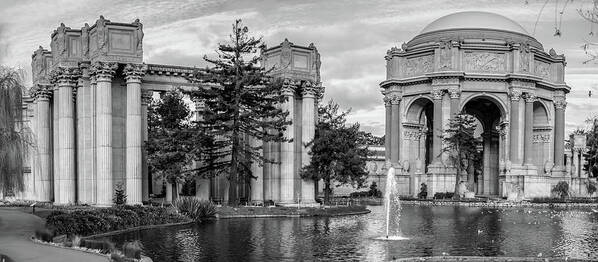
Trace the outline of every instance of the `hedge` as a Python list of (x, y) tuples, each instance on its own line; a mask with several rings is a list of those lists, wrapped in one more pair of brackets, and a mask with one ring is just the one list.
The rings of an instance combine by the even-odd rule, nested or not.
[(138, 226), (185, 222), (190, 220), (188, 218), (168, 208), (136, 205), (137, 206), (121, 206), (106, 208), (98, 208), (82, 210), (68, 211), (54, 211), (47, 216), (46, 221), (47, 227), (55, 231), (55, 235), (79, 235), (84, 236), (102, 233), (134, 227)]

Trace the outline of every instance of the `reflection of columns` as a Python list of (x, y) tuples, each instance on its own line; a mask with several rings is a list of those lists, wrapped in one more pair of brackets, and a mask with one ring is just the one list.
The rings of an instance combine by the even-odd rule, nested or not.
[(53, 80), (58, 86), (59, 101), (58, 125), (59, 139), (58, 143), (59, 159), (58, 166), (59, 178), (57, 179), (59, 191), (55, 191), (55, 203), (60, 204), (70, 204), (76, 202), (76, 173), (75, 166), (76, 162), (75, 151), (75, 126), (73, 92), (76, 87), (76, 79), (80, 76), (80, 72), (78, 68), (62, 68), (60, 67), (55, 69), (53, 76)]
[(35, 98), (37, 103), (37, 111), (36, 120), (38, 121), (36, 129), (37, 135), (38, 159), (39, 167), (35, 170), (39, 172), (35, 181), (35, 189), (36, 199), (39, 201), (51, 201), (53, 193), (52, 189), (53, 185), (51, 175), (51, 159), (50, 155), (51, 135), (51, 121), (52, 117), (50, 113), (50, 103), (49, 101), (52, 94), (51, 87), (49, 86), (40, 85)]
[[(294, 147), (294, 141), (282, 142), (281, 147), (281, 156), (280, 177), (281, 181), (280, 196), (280, 201), (283, 203), (290, 203), (294, 202)], [(293, 123), (287, 126), (286, 130), (284, 132), (284, 137), (290, 140), (294, 139), (295, 130), (294, 117), (294, 85), (287, 80), (286, 79), (283, 88), (283, 94), (287, 101), (283, 103), (282, 110), (288, 112), (288, 117)]]
[(96, 172), (97, 178), (97, 205), (111, 205), (113, 193), (112, 164), (112, 89), (112, 78), (117, 68), (117, 63), (107, 62), (97, 62), (93, 64), (93, 70), (96, 76), (97, 87), (96, 94), (96, 112), (97, 116), (96, 125), (96, 141), (97, 159), (96, 157), (97, 168)]
[(386, 114), (385, 129), (385, 161), (386, 163), (390, 163), (391, 159), (391, 135), (392, 131), (391, 130), (392, 116), (391, 101), (391, 97), (389, 94), (385, 94), (383, 101), (384, 101)]
[(126, 182), (127, 204), (141, 204), (142, 200), (142, 136), (143, 134), (141, 128), (142, 124), (141, 115), (141, 78), (147, 69), (146, 64), (127, 64), (124, 69), (124, 73), (126, 76), (127, 102), (126, 106), (127, 110), (126, 123)]
[(391, 136), (391, 162), (393, 166), (399, 165), (400, 155), (399, 147), (400, 145), (400, 127), (401, 123), (400, 118), (400, 104), (402, 97), (400, 93), (390, 93), (391, 103)]
[(450, 113), (451, 117), (452, 117), (460, 112), (460, 92), (458, 88), (451, 88), (447, 91), (449, 91), (450, 99)]
[(148, 140), (148, 106), (152, 99), (152, 91), (142, 91), (141, 104), (141, 129), (143, 142), (142, 145), (142, 200), (145, 201), (149, 200), (149, 186), (153, 185), (153, 181), (149, 181), (147, 151), (146, 145)]
[(93, 105), (90, 94), (91, 90), (90, 84), (89, 63), (81, 63), (80, 66), (82, 70), (82, 76), (79, 80), (79, 86), (77, 92), (76, 112), (77, 116), (77, 189), (78, 203), (93, 203), (95, 197), (90, 194), (91, 190), (89, 182), (93, 179), (92, 150), (91, 144), (92, 120), (91, 115), (92, 113), (90, 105)]
[(525, 118), (524, 141), (524, 165), (531, 165), (533, 162), (532, 146), (533, 124), (533, 104), (535, 100), (535, 96), (531, 93), (527, 93), (525, 100)]
[(510, 161), (514, 164), (521, 164), (521, 159), (519, 156), (519, 123), (519, 101), (521, 97), (521, 91), (517, 90), (511, 90), (511, 96), (510, 94), (511, 99), (510, 124)]
[(555, 169), (562, 170), (564, 167), (563, 159), (564, 161), (564, 122), (566, 103), (564, 96), (554, 101), (555, 110), (554, 149), (554, 157)]
[(432, 159), (433, 159), (432, 163), (440, 163), (441, 159), (440, 155), (442, 151), (442, 138), (441, 138), (443, 130), (442, 121), (442, 106), (443, 90), (432, 90), (433, 102), (433, 142)]
[[(314, 109), (315, 99), (315, 87), (311, 86), (309, 82), (303, 87), (302, 115), (302, 133), (301, 149), (302, 155), (302, 166), (306, 166), (310, 164), (310, 157), (308, 152), (311, 148), (304, 146), (312, 141), (315, 135), (315, 117), (316, 117)], [(301, 203), (315, 203), (315, 181), (309, 177), (308, 179), (301, 179), (302, 187), (301, 185)]]

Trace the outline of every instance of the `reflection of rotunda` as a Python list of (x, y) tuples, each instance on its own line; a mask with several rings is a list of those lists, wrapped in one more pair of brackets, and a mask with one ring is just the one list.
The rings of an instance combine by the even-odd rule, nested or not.
[(483, 141), (483, 173), (476, 178), (475, 190), (477, 194), (506, 196), (515, 185), (524, 191), (526, 197), (550, 195), (550, 188), (566, 175), (564, 165), (564, 125), (565, 95), (570, 89), (564, 81), (565, 58), (552, 50), (545, 52), (541, 43), (531, 36), (517, 23), (500, 15), (482, 12), (461, 12), (442, 17), (425, 27), (422, 32), (400, 48), (391, 48), (387, 54), (387, 79), (381, 83), (386, 107), (386, 160), (403, 171), (398, 174), (402, 192), (417, 194), (420, 182), (427, 182), (430, 197), (436, 192), (453, 192), (455, 180), (455, 171), (442, 154), (441, 135), (451, 115), (462, 111), (477, 117), (479, 132)]

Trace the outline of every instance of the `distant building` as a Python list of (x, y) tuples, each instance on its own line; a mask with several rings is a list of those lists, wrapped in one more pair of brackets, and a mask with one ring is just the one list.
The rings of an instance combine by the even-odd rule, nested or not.
[(442, 143), (441, 136), (451, 116), (461, 111), (475, 116), (478, 121), (478, 130), (483, 142), (483, 170), (475, 180), (474, 190), (477, 195), (506, 196), (511, 192), (522, 191), (525, 197), (548, 197), (552, 187), (560, 181), (573, 181), (566, 168), (564, 161), (565, 121), (566, 94), (571, 90), (564, 80), (565, 57), (556, 53), (552, 48), (547, 53), (539, 42), (517, 23), (501, 15), (483, 12), (461, 12), (442, 17), (427, 25), (419, 34), (399, 48), (393, 47), (386, 53), (387, 79), (380, 84), (386, 107), (386, 161), (396, 167), (400, 191), (416, 196), (421, 182), (427, 183), (430, 198), (436, 192), (453, 192), (455, 183), (455, 170), (447, 161), (446, 155), (442, 154)]

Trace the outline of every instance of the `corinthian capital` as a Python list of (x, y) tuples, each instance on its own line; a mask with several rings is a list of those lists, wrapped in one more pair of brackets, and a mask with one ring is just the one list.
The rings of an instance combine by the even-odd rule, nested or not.
[(34, 100), (47, 100), (51, 99), (53, 94), (52, 87), (48, 85), (37, 84), (31, 92), (32, 96)]
[(526, 103), (531, 103), (535, 102), (537, 97), (536, 96), (535, 94), (531, 93), (526, 93), (525, 98), (524, 98)]
[(559, 98), (554, 100), (554, 105), (556, 109), (565, 109), (567, 105), (567, 103), (564, 97)]
[(311, 98), (315, 97), (316, 93), (316, 87), (309, 81), (305, 83), (304, 84), (302, 88), (302, 96), (305, 97), (311, 97)]
[(145, 74), (147, 70), (147, 65), (143, 63), (144, 64), (127, 64), (124, 68), (125, 79), (128, 81), (140, 81), (141, 79)]
[(448, 91), (449, 94), (451, 99), (458, 99), (460, 97), (461, 93), (459, 89), (457, 88), (449, 88)]
[(76, 85), (78, 79), (81, 75), (81, 71), (79, 68), (69, 67), (59, 67), (61, 66), (54, 68), (50, 73), (50, 79), (52, 83), (55, 83), (59, 85)]
[(390, 99), (390, 103), (393, 105), (398, 105), (402, 99), (402, 95), (399, 93), (390, 93), (389, 95)]
[(391, 104), (391, 100), (392, 100), (390, 96), (390, 94), (385, 94), (383, 99), (385, 106), (390, 106)]
[(118, 63), (114, 62), (109, 62), (95, 61), (91, 66), (91, 73), (95, 76), (97, 81), (104, 80), (111, 80), (111, 79), (114, 75), (118, 67)]
[(431, 94), (434, 100), (438, 100), (442, 99), (442, 97), (444, 93), (444, 91), (440, 89), (436, 89), (431, 91)]
[(511, 101), (519, 101), (521, 99), (522, 95), (522, 94), (521, 90), (513, 89), (511, 89), (511, 91), (510, 95)]
[(284, 79), (282, 87), (282, 94), (286, 96), (293, 96), (296, 88), (296, 83), (290, 79)]

